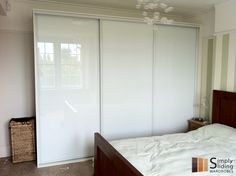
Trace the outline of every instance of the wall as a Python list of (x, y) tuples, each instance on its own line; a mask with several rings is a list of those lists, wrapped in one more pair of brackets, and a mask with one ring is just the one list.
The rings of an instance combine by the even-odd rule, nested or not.
[(211, 44), (213, 44), (212, 40), (213, 40), (214, 29), (215, 23), (215, 10), (213, 9), (209, 12), (201, 15), (197, 17), (202, 26), (201, 35), (202, 35), (201, 44), (202, 42), (201, 49), (202, 49), (201, 56), (202, 61), (201, 66), (202, 64), (201, 73), (201, 96), (199, 105), (200, 107), (200, 111), (199, 116), (206, 118), (206, 120), (211, 120), (211, 111), (212, 107), (211, 103), (212, 95), (212, 70), (213, 54), (213, 50)]
[(6, 31), (1, 30), (0, 33), (0, 76), (0, 84), (1, 82), (0, 91), (0, 135), (0, 157), (9, 156), (9, 141), (8, 122), (10, 118), (21, 117), (26, 116), (30, 116), (34, 115), (34, 95), (33, 91), (34, 87), (33, 80), (34, 75), (33, 68), (33, 54), (32, 37), (31, 33), (26, 33)]
[(236, 0), (230, 0), (216, 5), (215, 6), (215, 11), (213, 10), (209, 13), (197, 16), (192, 19), (194, 23), (195, 22), (202, 24), (201, 31), (201, 39), (202, 47), (201, 45), (202, 69), (201, 93), (200, 108), (200, 116), (201, 116), (211, 119), (212, 99), (212, 90), (236, 91), (236, 31), (236, 22), (234, 19), (236, 15), (235, 9), (236, 7)]
[(215, 11), (213, 7), (210, 11), (202, 14), (200, 14), (186, 20), (202, 25), (201, 26), (201, 37), (208, 37), (213, 35), (215, 26)]
[(236, 91), (236, 64), (235, 66), (236, 58), (236, 22), (235, 18), (236, 14), (235, 8), (236, 10), (236, 1), (234, 0), (229, 0), (224, 3), (218, 4), (215, 7), (215, 12), (216, 10), (215, 17), (216, 15), (215, 26), (215, 58), (214, 71), (213, 88), (216, 89), (230, 91)]
[(226, 31), (225, 32), (229, 31), (236, 30), (236, 19), (235, 21), (236, 14), (236, 10), (235, 12), (236, 6), (236, 1), (234, 0), (229, 0), (224, 3), (222, 3), (215, 5), (215, 18), (216, 16), (215, 25), (215, 33), (222, 32)]
[(213, 89), (229, 91), (236, 91), (236, 80), (235, 82), (236, 76), (236, 68), (235, 64), (236, 56), (236, 31), (227, 31), (229, 32), (220, 33), (216, 33), (214, 39), (214, 58), (213, 69), (214, 67), (213, 74)]

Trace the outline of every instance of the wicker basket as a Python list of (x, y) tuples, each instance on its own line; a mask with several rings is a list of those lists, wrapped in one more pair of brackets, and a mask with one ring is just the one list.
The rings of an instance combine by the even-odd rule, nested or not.
[(12, 162), (15, 163), (26, 161), (30, 161), (35, 160), (35, 122), (34, 118), (14, 118), (13, 120), (12, 118), (9, 124), (11, 140), (11, 146)]

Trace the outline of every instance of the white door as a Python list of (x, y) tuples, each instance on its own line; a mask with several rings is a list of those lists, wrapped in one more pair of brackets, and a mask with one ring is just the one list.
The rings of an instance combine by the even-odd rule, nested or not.
[(153, 116), (153, 130), (154, 134), (158, 134), (171, 133), (185, 131), (187, 127), (187, 120), (193, 117), (193, 106), (194, 100), (195, 80), (196, 80), (195, 73), (196, 51), (196, 43), (197, 33), (196, 28), (190, 28), (170, 26), (158, 26), (155, 32), (155, 46), (154, 69), (154, 75)]
[(45, 15), (35, 14), (35, 46), (36, 56), (35, 61), (36, 83), (37, 138), (38, 158), (38, 165), (81, 158), (88, 157), (93, 155), (93, 138), (94, 132), (100, 131), (99, 102), (99, 32), (97, 20), (84, 19), (68, 17)]
[(102, 78), (101, 76), (102, 86), (102, 114), (101, 129), (102, 135), (109, 139), (114, 139), (131, 137), (146, 136), (151, 135), (152, 129), (152, 79), (153, 45), (153, 28), (145, 24), (115, 21), (102, 21), (101, 26), (101, 49), (102, 54), (101, 58), (102, 66), (101, 70)]

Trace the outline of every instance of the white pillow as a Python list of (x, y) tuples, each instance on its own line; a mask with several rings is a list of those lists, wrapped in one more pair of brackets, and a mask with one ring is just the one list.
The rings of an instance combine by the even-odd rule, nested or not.
[(236, 129), (222, 124), (214, 123), (216, 124), (211, 124), (198, 129), (197, 132), (206, 137), (212, 136), (219, 137), (224, 137), (231, 136), (232, 134), (236, 135)]

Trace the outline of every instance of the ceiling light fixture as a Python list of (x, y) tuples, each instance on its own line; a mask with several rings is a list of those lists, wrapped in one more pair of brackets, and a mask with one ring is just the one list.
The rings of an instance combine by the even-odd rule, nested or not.
[(159, 1), (161, 0), (137, 0), (137, 2), (136, 9), (140, 9), (143, 11), (142, 14), (144, 18), (144, 20), (147, 24), (152, 25), (156, 23), (168, 24), (172, 24), (174, 21), (173, 19), (169, 19), (164, 15), (174, 10), (174, 8), (162, 2)]

